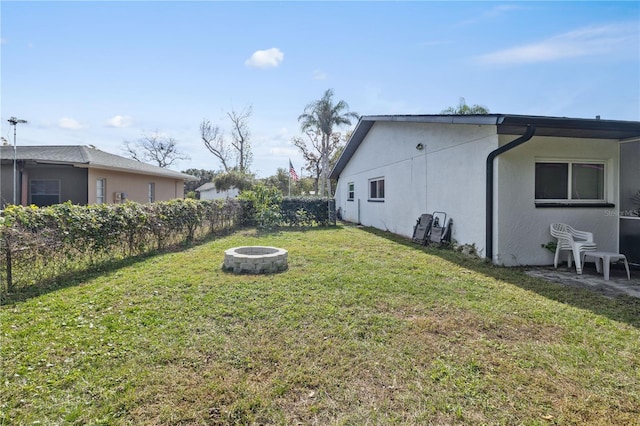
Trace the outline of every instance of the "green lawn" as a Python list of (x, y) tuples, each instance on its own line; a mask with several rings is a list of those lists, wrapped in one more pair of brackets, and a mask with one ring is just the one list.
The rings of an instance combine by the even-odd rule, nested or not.
[[(248, 230), (175, 253), (162, 254), (0, 307), (0, 424), (184, 424), (603, 424), (638, 424), (640, 417), (640, 300), (627, 298), (613, 300), (579, 289), (562, 287), (529, 277), (517, 269), (496, 268), (448, 250), (426, 249), (385, 233), (352, 226), (260, 235)], [(288, 271), (265, 276), (233, 275), (220, 270), (224, 249), (240, 245), (272, 245), (290, 250)]]

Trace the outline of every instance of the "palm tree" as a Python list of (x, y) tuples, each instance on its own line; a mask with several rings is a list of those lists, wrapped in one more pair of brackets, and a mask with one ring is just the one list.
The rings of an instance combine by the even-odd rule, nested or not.
[(298, 118), (303, 132), (311, 130), (319, 131), (321, 135), (321, 165), (320, 195), (324, 197), (325, 191), (330, 198), (331, 194), (331, 187), (328, 181), (328, 166), (334, 126), (339, 127), (345, 125), (351, 125), (353, 119), (359, 119), (358, 115), (354, 112), (348, 111), (349, 107), (345, 101), (341, 100), (334, 104), (333, 99), (334, 93), (332, 89), (327, 89), (321, 99), (311, 102), (305, 107), (304, 112)]

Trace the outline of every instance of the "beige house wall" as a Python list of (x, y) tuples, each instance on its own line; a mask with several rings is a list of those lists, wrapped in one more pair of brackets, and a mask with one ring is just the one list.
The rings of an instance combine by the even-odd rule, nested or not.
[(178, 198), (184, 198), (184, 181), (176, 179), (157, 176), (136, 174), (111, 170), (91, 168), (88, 174), (88, 204), (96, 204), (96, 181), (99, 179), (106, 179), (105, 199), (105, 203), (117, 203), (122, 202), (117, 199), (115, 194), (120, 193), (126, 194), (125, 199), (141, 203), (145, 203), (149, 202), (149, 183), (155, 183), (155, 197), (154, 201), (165, 201)]

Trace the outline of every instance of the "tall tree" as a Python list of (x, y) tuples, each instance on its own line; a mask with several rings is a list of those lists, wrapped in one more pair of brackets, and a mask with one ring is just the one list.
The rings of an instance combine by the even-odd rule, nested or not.
[(299, 193), (296, 190), (295, 182), (291, 182), (289, 172), (286, 168), (278, 168), (275, 175), (263, 179), (263, 183), (267, 186), (274, 187), (278, 189), (282, 194), (287, 195), (289, 194), (289, 189), (291, 184), (291, 194), (296, 195)]
[(236, 170), (232, 170), (226, 173), (220, 173), (214, 177), (213, 182), (217, 190), (224, 191), (232, 188), (236, 188), (241, 192), (252, 188), (255, 183), (255, 178), (252, 174), (246, 173), (241, 173)]
[(485, 114), (489, 114), (489, 110), (487, 107), (476, 104), (469, 106), (466, 102), (465, 98), (461, 97), (459, 103), (456, 107), (449, 107), (441, 111), (441, 114), (462, 115)]
[(345, 101), (341, 100), (335, 103), (333, 100), (334, 93), (332, 89), (327, 89), (321, 99), (311, 102), (305, 107), (304, 112), (298, 118), (303, 132), (314, 131), (320, 133), (320, 161), (321, 165), (320, 196), (331, 196), (331, 188), (328, 181), (328, 171), (331, 145), (334, 126), (338, 127), (346, 125), (351, 125), (352, 121), (358, 119), (358, 115), (354, 112), (348, 111), (349, 107)]
[[(220, 161), (225, 173), (229, 173), (233, 170), (237, 170), (241, 173), (248, 173), (253, 157), (250, 142), (251, 133), (249, 128), (248, 121), (252, 114), (252, 107), (248, 106), (240, 111), (232, 110), (226, 114), (231, 123), (231, 141), (226, 140), (222, 131), (219, 126), (212, 124), (208, 119), (203, 119), (200, 125), (200, 136), (206, 148)], [(232, 167), (230, 163), (235, 156), (236, 165)]]
[(216, 157), (220, 160), (222, 166), (225, 172), (229, 172), (229, 150), (227, 145), (224, 140), (223, 135), (219, 127), (220, 126), (213, 125), (209, 120), (203, 119), (200, 125), (200, 136), (206, 148)]
[(174, 138), (163, 136), (157, 130), (152, 133), (144, 133), (142, 138), (132, 141), (124, 141), (125, 149), (126, 154), (131, 158), (141, 162), (149, 162), (154, 163), (160, 167), (165, 168), (171, 166), (175, 161), (180, 160), (189, 159), (189, 156), (180, 152), (177, 147), (177, 142)]
[(238, 171), (241, 173), (245, 173), (249, 171), (249, 167), (252, 161), (253, 157), (250, 144), (250, 136), (251, 136), (248, 124), (248, 121), (252, 114), (252, 107), (250, 106), (238, 112), (238, 111), (233, 110), (227, 114), (232, 124), (231, 137), (232, 138), (231, 145), (235, 149)]
[(305, 132), (307, 137), (309, 144), (301, 137), (294, 137), (291, 142), (301, 151), (305, 164), (304, 168), (311, 173), (314, 178), (314, 190), (317, 195), (318, 193), (318, 186), (321, 174), (321, 157), (322, 147), (319, 133), (315, 131), (309, 130)]
[[(319, 195), (319, 184), (321, 180), (322, 172), (322, 152), (323, 146), (320, 132), (309, 130), (305, 132), (307, 140), (300, 137), (294, 137), (291, 141), (300, 151), (305, 161), (304, 169), (310, 172), (314, 180), (314, 192)], [(328, 148), (328, 158), (327, 171), (331, 170), (337, 161), (344, 148), (344, 143), (352, 132), (348, 132), (344, 137), (340, 132), (333, 132), (330, 138)]]

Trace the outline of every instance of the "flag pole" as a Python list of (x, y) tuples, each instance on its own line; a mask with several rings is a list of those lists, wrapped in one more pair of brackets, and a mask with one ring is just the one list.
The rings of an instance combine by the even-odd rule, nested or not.
[[(288, 195), (290, 198), (291, 194), (291, 173), (289, 169), (288, 178)], [(289, 163), (291, 166), (291, 162), (289, 159)]]

